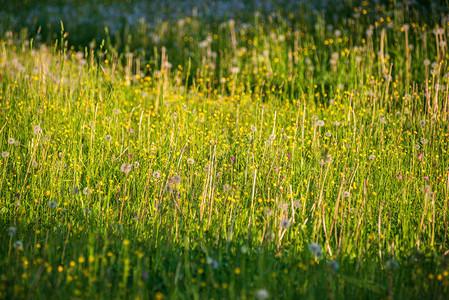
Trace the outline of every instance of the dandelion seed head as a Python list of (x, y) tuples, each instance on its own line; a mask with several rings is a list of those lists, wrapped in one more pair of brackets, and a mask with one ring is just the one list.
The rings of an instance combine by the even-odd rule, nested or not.
[(433, 194), (432, 189), (430, 185), (426, 185), (421, 189), (424, 194), (431, 195)]
[(386, 266), (386, 269), (391, 271), (395, 270), (399, 268), (399, 263), (394, 259), (389, 259), (386, 263), (385, 268)]
[(121, 166), (120, 170), (124, 173), (127, 174), (131, 172), (133, 165), (131, 164), (125, 163), (124, 162)]
[(291, 221), (287, 218), (283, 219), (280, 223), (280, 226), (285, 229), (289, 228), (291, 225)]
[(321, 257), (322, 254), (321, 247), (319, 244), (313, 242), (309, 244), (308, 249), (311, 254), (317, 257)]
[(428, 143), (428, 140), (424, 138), (421, 138), (420, 141), (421, 144), (424, 145)]
[(267, 290), (265, 289), (261, 289), (257, 290), (255, 294), (256, 298), (260, 300), (264, 300), (269, 298), (269, 294)]
[(176, 175), (172, 178), (172, 182), (175, 184), (179, 184), (180, 183), (182, 179), (181, 177), (182, 176)]
[(302, 202), (298, 199), (299, 200), (295, 200), (293, 203), (294, 208), (300, 208), (302, 206)]
[(87, 187), (86, 186), (83, 190), (83, 194), (87, 196), (87, 195), (91, 194), (91, 189)]
[(7, 229), (8, 235), (13, 236), (14, 236), (16, 232), (16, 228), (12, 226), (11, 226)]
[(333, 271), (338, 271), (340, 267), (339, 263), (336, 260), (332, 259), (329, 263), (330, 266)]
[(232, 74), (238, 74), (240, 71), (241, 70), (237, 67), (232, 67), (230, 70)]
[(3, 158), (7, 158), (9, 156), (9, 152), (5, 151), (3, 151), (1, 155)]
[(34, 126), (33, 131), (35, 135), (40, 135), (42, 132), (42, 130), (40, 126), (39, 125), (35, 125), (37, 126)]
[(14, 138), (9, 138), (7, 142), (9, 143), (7, 144), (15, 144), (15, 142), (16, 142)]
[(218, 260), (217, 262), (215, 259), (214, 259), (210, 257), (209, 256), (206, 260), (206, 263), (212, 267), (213, 269), (217, 269), (219, 266)]
[(23, 243), (19, 240), (14, 243), (14, 248), (18, 249), (19, 250), (23, 249)]
[(289, 207), (288, 203), (284, 202), (280, 202), (279, 204), (279, 208), (284, 211), (287, 211)]

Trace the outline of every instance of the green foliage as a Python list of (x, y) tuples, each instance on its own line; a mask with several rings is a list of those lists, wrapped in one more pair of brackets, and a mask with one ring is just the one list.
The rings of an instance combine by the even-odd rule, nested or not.
[[(447, 19), (430, 17), (428, 12), (446, 11), (445, 4), (426, 6), (388, 2), (298, 3), (282, 2), (280, 6), (242, 4), (220, 14), (212, 3), (180, 12), (178, 2), (94, 1), (46, 2), (35, 5), (25, 2), (21, 11), (12, 3), (2, 10), (0, 55), (0, 298), (13, 298), (240, 299), (326, 299), (368, 298), (439, 299), (448, 293), (449, 277), (448, 263), (449, 105), (447, 66)], [(125, 17), (128, 10), (141, 11), (152, 5), (160, 8), (160, 20), (119, 18), (115, 28), (106, 26), (108, 8)], [(85, 18), (98, 15), (98, 22), (58, 19), (48, 11), (64, 11), (77, 5), (86, 10)], [(31, 24), (27, 23), (36, 7), (40, 8)]]

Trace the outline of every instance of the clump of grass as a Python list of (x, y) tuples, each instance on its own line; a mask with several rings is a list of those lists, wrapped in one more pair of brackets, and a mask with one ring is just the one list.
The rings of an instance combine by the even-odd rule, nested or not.
[[(311, 11), (309, 18), (295, 20), (301, 13), (276, 10), (270, 15), (250, 12), (215, 26), (204, 16), (189, 17), (168, 27), (162, 23), (152, 33), (160, 38), (170, 32), (147, 56), (108, 40), (78, 52), (64, 29), (57, 40), (47, 44), (10, 32), (1, 38), (0, 75), (0, 241), (0, 298), (50, 297), (103, 298), (295, 298), (299, 296), (314, 298), (436, 298), (448, 292), (447, 239), (449, 109), (446, 43), (447, 26), (429, 18), (425, 26), (413, 18), (424, 15), (421, 8), (367, 3), (353, 8), (347, 21), (331, 21), (321, 11)], [(139, 31), (128, 32), (139, 37)]]

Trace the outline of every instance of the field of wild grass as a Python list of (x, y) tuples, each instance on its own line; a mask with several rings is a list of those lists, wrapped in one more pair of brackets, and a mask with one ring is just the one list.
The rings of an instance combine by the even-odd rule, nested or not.
[(445, 1), (217, 1), (44, 1), (7, 2), (0, 10), (0, 299), (423, 299), (447, 299), (449, 295), (449, 153), (449, 84), (448, 55), (449, 11)]

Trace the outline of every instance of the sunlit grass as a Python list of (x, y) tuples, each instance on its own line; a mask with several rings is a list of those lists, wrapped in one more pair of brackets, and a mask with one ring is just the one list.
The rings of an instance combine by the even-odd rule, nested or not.
[(329, 21), (320, 11), (273, 10), (273, 15), (249, 11), (216, 23), (202, 14), (167, 20), (152, 28), (152, 41), (143, 39), (141, 27), (129, 27), (130, 40), (142, 38), (139, 43), (123, 43), (109, 34), (85, 47), (70, 40), (71, 32), (61, 28), (59, 37), (42, 42), (35, 33), (7, 32), (2, 36), (0, 58), (0, 298), (137, 298), (142, 299), (331, 298), (444, 298), (449, 286), (447, 225), (449, 181), (448, 124), (447, 20), (428, 18), (420, 6), (362, 3), (340, 20)]

